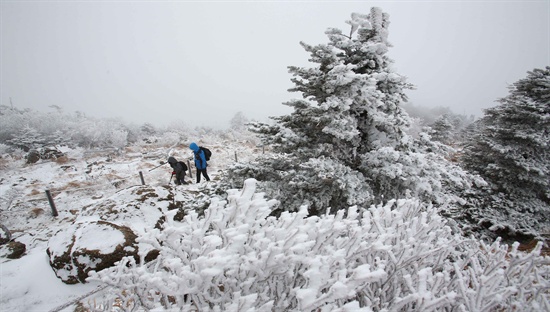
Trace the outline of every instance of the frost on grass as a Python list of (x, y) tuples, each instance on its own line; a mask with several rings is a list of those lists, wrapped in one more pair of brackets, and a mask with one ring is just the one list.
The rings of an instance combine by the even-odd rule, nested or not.
[(138, 240), (160, 250), (159, 258), (148, 264), (139, 264), (131, 257), (123, 259), (118, 266), (92, 274), (92, 278), (111, 285), (115, 290), (106, 305), (122, 300), (129, 307), (142, 306), (147, 309), (167, 310), (171, 309), (186, 310), (193, 307), (206, 311), (245, 310), (249, 309), (283, 311), (346, 311), (357, 308), (380, 311), (432, 311), (444, 309), (469, 311), (522, 309), (535, 311), (549, 309), (549, 259), (540, 256), (540, 247), (527, 255), (514, 248), (510, 251), (498, 242), (488, 245), (454, 234), (433, 208), (413, 199), (391, 201), (387, 204), (364, 209), (355, 206), (334, 215), (308, 216), (306, 206), (297, 212), (284, 212), (277, 218), (270, 215), (272, 203), (255, 191), (256, 180), (246, 180), (242, 190), (229, 190), (227, 201), (213, 200), (203, 218), (191, 212), (181, 222), (169, 221), (163, 231), (151, 229)]

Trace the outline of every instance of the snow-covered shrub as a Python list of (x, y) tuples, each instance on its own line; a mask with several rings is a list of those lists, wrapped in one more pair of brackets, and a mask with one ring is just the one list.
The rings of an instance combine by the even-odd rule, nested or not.
[(34, 128), (29, 126), (30, 125), (25, 125), (16, 132), (11, 139), (7, 141), (10, 145), (22, 149), (25, 151), (42, 147), (45, 144), (47, 144), (47, 141), (44, 135)]
[(186, 139), (180, 133), (171, 131), (167, 131), (169, 132), (165, 132), (158, 138), (157, 143), (161, 146), (171, 146), (176, 145), (184, 141)]
[(45, 113), (31, 110), (31, 109), (20, 110), (4, 106), (0, 106), (0, 123), (2, 126), (0, 129), (0, 142), (7, 143), (13, 146), (24, 149), (26, 151), (33, 148), (38, 148), (47, 145), (67, 144), (70, 143), (70, 136), (67, 131), (69, 125), (72, 121), (72, 116), (64, 114), (59, 110), (55, 113), (49, 112)]
[(11, 149), (12, 148), (8, 145), (1, 143), (0, 144), (0, 157), (3, 157), (3, 155), (8, 153)]
[(128, 131), (120, 129), (116, 129), (111, 132), (109, 142), (112, 147), (119, 148), (119, 149), (123, 148), (127, 145), (128, 141), (127, 139), (128, 137)]
[(77, 117), (78, 122), (72, 123), (70, 130), (72, 141), (77, 143), (78, 146), (93, 148), (114, 147), (118, 148), (126, 146), (128, 132), (122, 121), (117, 119), (97, 119), (86, 117)]
[(190, 133), (194, 131), (183, 121), (181, 120), (176, 120), (171, 122), (170, 122), (168, 126), (162, 131), (165, 132), (169, 132), (186, 133)]
[(60, 108), (54, 113), (50, 112), (46, 113), (32, 110), (19, 110), (0, 106), (0, 122), (2, 126), (0, 130), (0, 142), (26, 150), (58, 145), (79, 146), (88, 148), (107, 147), (124, 147), (128, 142), (129, 128), (123, 124), (123, 121), (116, 119), (99, 119), (88, 117), (80, 113), (74, 114), (66, 114)]
[(432, 207), (413, 199), (393, 201), (366, 209), (355, 206), (337, 213), (309, 217), (305, 205), (299, 212), (284, 212), (277, 218), (270, 215), (273, 202), (265, 199), (263, 193), (255, 193), (256, 181), (246, 180), (243, 190), (229, 190), (227, 201), (214, 198), (202, 218), (192, 211), (179, 223), (168, 216), (163, 230), (151, 229), (137, 241), (159, 250), (159, 256), (150, 263), (138, 263), (132, 258), (126, 258), (116, 267), (93, 274), (91, 278), (111, 285), (114, 289), (102, 309), (116, 301), (128, 311), (142, 306), (147, 309), (189, 311), (351, 311), (361, 308), (365, 311), (475, 311), (508, 310), (538, 311), (550, 309), (550, 259), (539, 256), (540, 246), (529, 254), (518, 252), (516, 246), (510, 252), (498, 242), (488, 245), (464, 238), (451, 229)]
[(454, 163), (447, 161), (443, 156), (449, 153), (450, 148), (439, 147), (440, 143), (434, 142), (424, 143), (418, 140), (415, 146), (416, 151), (398, 151), (390, 147), (381, 148), (372, 153), (368, 153), (363, 156), (363, 163), (370, 168), (369, 173), (374, 193), (380, 195), (376, 202), (384, 202), (384, 197), (388, 199), (412, 196), (427, 202), (435, 204), (442, 209), (459, 209), (464, 201), (461, 197), (472, 188), (486, 185), (485, 181), (479, 176), (470, 174)]
[(373, 190), (364, 182), (365, 178), (360, 172), (352, 170), (337, 160), (326, 157), (312, 158), (308, 161), (302, 163), (296, 158), (290, 155), (283, 156), (267, 154), (261, 159), (270, 161), (270, 166), (249, 164), (243, 165), (239, 163), (232, 166), (231, 185), (242, 184), (244, 180), (237, 180), (241, 176), (253, 176), (263, 181), (262, 188), (268, 197), (277, 198), (284, 197), (282, 204), (275, 207), (275, 215), (283, 211), (297, 211), (301, 205), (307, 205), (311, 213), (318, 214), (323, 214), (327, 211), (334, 213), (344, 205), (348, 206), (365, 203), (373, 199)]

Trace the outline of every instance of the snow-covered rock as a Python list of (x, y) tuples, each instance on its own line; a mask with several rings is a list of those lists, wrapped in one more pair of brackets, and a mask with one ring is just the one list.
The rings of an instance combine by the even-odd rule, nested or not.
[(36, 150), (32, 150), (27, 154), (26, 159), (27, 164), (30, 164), (38, 162), (40, 159), (40, 153)]
[(91, 270), (98, 271), (112, 266), (124, 257), (129, 256), (137, 258), (138, 250), (135, 233), (128, 226), (120, 226), (113, 223), (102, 221), (92, 221), (94, 222), (76, 223), (69, 227), (58, 232), (49, 240), (48, 244), (47, 253), (49, 257), (50, 264), (57, 277), (67, 284), (85, 283), (89, 273)]
[(22, 257), (25, 254), (26, 250), (26, 245), (23, 243), (16, 241), (10, 241), (6, 246), (8, 250), (8, 252), (6, 256), (8, 259), (18, 259)]

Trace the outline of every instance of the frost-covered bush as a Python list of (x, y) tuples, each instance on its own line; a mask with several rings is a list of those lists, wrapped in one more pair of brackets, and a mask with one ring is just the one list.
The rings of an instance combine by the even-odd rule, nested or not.
[(189, 133), (193, 131), (184, 121), (180, 120), (176, 120), (171, 122), (170, 122), (167, 127), (162, 131), (164, 132), (168, 132), (185, 133)]
[(169, 131), (162, 133), (162, 135), (157, 139), (158, 144), (166, 146), (172, 146), (181, 143), (185, 141), (185, 137), (184, 137), (178, 132), (170, 131)]
[(0, 106), (0, 124), (2, 125), (0, 128), (0, 142), (5, 143), (17, 137), (21, 138), (20, 135), (24, 128), (32, 129), (35, 133), (35, 138), (45, 139), (43, 138), (48, 132), (52, 132), (59, 127), (59, 120), (56, 121), (55, 116), (51, 116), (51, 114), (39, 113), (33, 111), (29, 109), (21, 110), (5, 106)]
[[(73, 147), (96, 148), (112, 147), (120, 149), (131, 143), (142, 142), (143, 137), (155, 136), (164, 137), (163, 133), (184, 133), (188, 129), (181, 123), (172, 123), (169, 129), (178, 129), (178, 131), (172, 131), (157, 129), (152, 124), (146, 124), (141, 127), (125, 124), (121, 119), (105, 118), (93, 118), (79, 112), (73, 113), (66, 113), (59, 108), (54, 112), (42, 112), (29, 109), (21, 110), (0, 105), (0, 143), (25, 150), (36, 149), (46, 146), (64, 145)], [(174, 139), (174, 136), (169, 134), (165, 143), (173, 144), (179, 139)]]
[(2, 157), (9, 152), (13, 150), (13, 148), (8, 145), (1, 143), (0, 144), (0, 157)]
[(359, 204), (372, 200), (372, 190), (365, 182), (365, 177), (359, 172), (352, 170), (337, 160), (326, 157), (312, 158), (308, 161), (301, 163), (297, 158), (290, 155), (281, 156), (268, 154), (261, 158), (270, 162), (270, 166), (265, 166), (264, 161), (257, 166), (254, 162), (245, 164), (237, 163), (231, 167), (232, 175), (226, 179), (231, 180), (231, 185), (242, 184), (245, 180), (238, 180), (242, 176), (253, 176), (263, 181), (262, 189), (270, 198), (283, 198), (280, 203), (274, 207), (274, 215), (279, 214), (283, 211), (297, 211), (301, 205), (307, 205), (309, 210), (312, 214), (324, 213), (328, 211), (334, 213), (344, 205), (349, 206)]
[(36, 149), (46, 146), (65, 145), (73, 147), (77, 146), (89, 148), (106, 147), (122, 148), (128, 143), (128, 129), (121, 120), (113, 119), (99, 119), (88, 117), (80, 113), (68, 114), (59, 109), (55, 112), (41, 112), (28, 109), (21, 110), (0, 106), (0, 122), (2, 126), (0, 130), (0, 142), (25, 150)]
[(128, 142), (128, 132), (127, 130), (119, 129), (115, 129), (111, 131), (110, 136), (109, 142), (112, 147), (118, 148), (122, 148), (126, 146)]
[(112, 147), (121, 148), (127, 145), (128, 131), (122, 121), (117, 119), (97, 119), (85, 117), (79, 117), (78, 122), (70, 124), (70, 128), (69, 132), (71, 136), (72, 141), (77, 143), (78, 146), (90, 148), (107, 147)]
[(6, 142), (17, 148), (19, 148), (25, 151), (30, 151), (28, 150), (39, 148), (47, 144), (49, 140), (47, 139), (45, 135), (41, 133), (37, 130), (27, 125), (25, 125), (19, 129), (16, 133), (14, 133), (11, 139)]
[(550, 260), (539, 255), (540, 246), (529, 254), (518, 252), (516, 246), (510, 251), (498, 242), (489, 245), (465, 238), (452, 230), (430, 205), (424, 205), (413, 199), (395, 201), (365, 209), (355, 206), (337, 213), (308, 217), (307, 206), (296, 212), (284, 212), (277, 218), (270, 215), (273, 202), (265, 199), (262, 193), (255, 193), (256, 181), (247, 180), (242, 191), (230, 189), (227, 202), (214, 197), (203, 218), (191, 212), (179, 223), (168, 216), (163, 230), (151, 229), (137, 240), (159, 251), (158, 257), (150, 263), (139, 262), (127, 257), (116, 267), (93, 274), (91, 278), (111, 285), (115, 289), (99, 309), (107, 308), (116, 302), (119, 309), (130, 311), (141, 306), (147, 309), (180, 311), (353, 311), (361, 308), (365, 311), (482, 311), (505, 310), (539, 311), (550, 309)]

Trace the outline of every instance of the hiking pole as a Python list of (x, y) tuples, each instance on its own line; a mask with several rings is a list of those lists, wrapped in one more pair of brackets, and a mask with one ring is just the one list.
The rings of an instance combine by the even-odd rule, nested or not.
[(149, 172), (160, 167), (161, 166), (165, 164), (166, 163), (162, 161), (159, 163), (161, 164), (149, 170)]
[(174, 172), (173, 171), (168, 184), (170, 184), (173, 176), (174, 176)]

